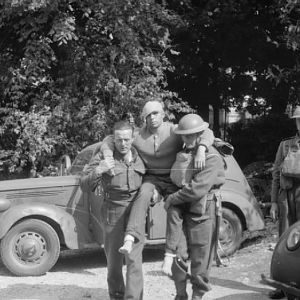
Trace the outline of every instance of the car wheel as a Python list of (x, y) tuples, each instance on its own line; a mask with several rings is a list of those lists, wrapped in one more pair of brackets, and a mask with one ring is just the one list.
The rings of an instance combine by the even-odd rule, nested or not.
[(240, 246), (242, 241), (242, 231), (243, 233), (241, 222), (238, 216), (231, 210), (227, 208), (222, 208), (222, 216), (220, 224), (219, 239), (219, 253), (221, 257), (232, 255)]
[(43, 274), (52, 268), (58, 259), (60, 251), (60, 242), (56, 231), (47, 223), (43, 221), (35, 219), (29, 219), (17, 224), (10, 229), (1, 242), (1, 249), (0, 249), (2, 261), (9, 271), (18, 276), (35, 276)]

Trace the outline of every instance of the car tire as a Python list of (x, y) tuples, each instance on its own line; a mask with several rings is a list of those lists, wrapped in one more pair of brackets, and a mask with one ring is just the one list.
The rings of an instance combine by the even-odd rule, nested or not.
[(2, 240), (1, 243), (0, 250), (2, 261), (9, 271), (18, 276), (36, 276), (44, 274), (54, 266), (58, 259), (60, 251), (60, 242), (56, 231), (47, 223), (41, 220), (33, 219), (29, 219), (19, 223), (11, 228)]
[(242, 241), (242, 235), (243, 231), (241, 222), (237, 214), (230, 209), (226, 208), (222, 208), (222, 217), (220, 222), (219, 241), (219, 247), (218, 251), (220, 256), (224, 257), (232, 255), (240, 246)]

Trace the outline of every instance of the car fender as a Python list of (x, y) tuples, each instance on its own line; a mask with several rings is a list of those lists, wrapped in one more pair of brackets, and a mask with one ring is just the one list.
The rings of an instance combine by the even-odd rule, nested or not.
[(36, 219), (37, 216), (45, 217), (52, 220), (57, 223), (60, 227), (62, 231), (64, 238), (66, 244), (68, 248), (73, 249), (79, 249), (78, 241), (78, 237), (76, 224), (74, 219), (72, 215), (68, 213), (59, 207), (53, 205), (37, 203), (32, 203), (28, 204), (22, 204), (14, 206), (10, 208), (1, 215), (0, 222), (0, 239), (2, 239), (12, 226), (17, 222), (22, 219), (27, 218), (34, 215)]
[(244, 220), (241, 220), (242, 222), (244, 221), (247, 229), (250, 231), (252, 231), (264, 229), (265, 226), (263, 217), (260, 209), (255, 199), (256, 198), (248, 200), (251, 195), (248, 196), (241, 194), (236, 193), (230, 190), (221, 190), (222, 200), (222, 206), (226, 207), (234, 211), (242, 213)]

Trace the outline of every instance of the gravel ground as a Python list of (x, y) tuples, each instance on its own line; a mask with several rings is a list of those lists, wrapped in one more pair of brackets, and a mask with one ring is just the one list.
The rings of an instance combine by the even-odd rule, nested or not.
[[(35, 277), (16, 277), (11, 275), (0, 262), (0, 300), (26, 299), (53, 300), (78, 300), (82, 299), (103, 300), (109, 300), (107, 293), (105, 257), (102, 252), (94, 250), (76, 253), (67, 252), (62, 253), (58, 262), (52, 270), (43, 276)], [(260, 233), (258, 237), (250, 237), (239, 251), (231, 258), (227, 267), (220, 267), (212, 266), (211, 279), (213, 290), (205, 295), (204, 300), (214, 299), (225, 300), (237, 300), (268, 299), (267, 294), (271, 287), (262, 284), (260, 280), (260, 273), (268, 274), (270, 261), (277, 237), (275, 226), (269, 223), (266, 230)], [(153, 300), (160, 299), (169, 300), (174, 299), (175, 293), (173, 282), (160, 272), (163, 256), (163, 250), (147, 249), (144, 252), (144, 278), (145, 293), (144, 300)], [(191, 294), (190, 284), (187, 291)]]

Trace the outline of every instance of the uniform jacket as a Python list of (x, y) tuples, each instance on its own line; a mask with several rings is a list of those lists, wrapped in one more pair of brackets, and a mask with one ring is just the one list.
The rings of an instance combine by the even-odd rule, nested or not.
[[(161, 175), (168, 175), (176, 157), (177, 152), (181, 151), (183, 147), (183, 143), (181, 137), (173, 132), (177, 125), (169, 122), (163, 122), (159, 128), (157, 134), (153, 134), (146, 126), (144, 126), (136, 132), (133, 145), (137, 149), (140, 156), (144, 161), (148, 174)], [(214, 133), (208, 128), (202, 133), (201, 138), (198, 142), (198, 145), (203, 145), (207, 148), (213, 144), (214, 140)], [(110, 148), (113, 146), (112, 139), (107, 139), (107, 137), (101, 147), (101, 150), (105, 155), (109, 155)]]
[(143, 162), (139, 156), (135, 148), (131, 147), (133, 158), (130, 163), (127, 163), (123, 160), (121, 155), (116, 151), (114, 153), (115, 165), (114, 172), (114, 176), (109, 173), (104, 173), (97, 175), (94, 170), (99, 165), (100, 161), (104, 159), (103, 154), (100, 152), (92, 159), (87, 170), (87, 175), (82, 177), (82, 185), (87, 186), (92, 190), (93, 190), (101, 183), (107, 201), (115, 202), (122, 201), (131, 201), (134, 195), (135, 195), (142, 183), (142, 178), (145, 173), (145, 168)]
[(210, 146), (206, 155), (206, 161), (205, 166), (203, 170), (192, 170), (193, 173), (191, 181), (176, 192), (170, 195), (171, 201), (170, 199), (172, 205), (176, 205), (186, 203), (191, 203), (190, 210), (194, 213), (203, 214), (203, 206), (205, 206), (206, 200), (207, 195), (212, 191), (221, 187), (225, 182), (225, 175), (224, 160), (215, 148)]
[(284, 177), (281, 173), (281, 167), (284, 159), (287, 155), (289, 150), (289, 148), (298, 143), (299, 144), (300, 143), (300, 139), (299, 134), (295, 136), (290, 138), (285, 139), (281, 141), (277, 151), (275, 160), (272, 174), (272, 178), (271, 201), (274, 202), (278, 202), (278, 198), (279, 192), (280, 189), (284, 189), (287, 190), (292, 188), (293, 184), (293, 180), (292, 178)]

